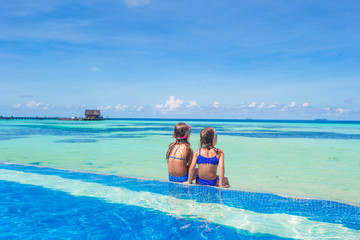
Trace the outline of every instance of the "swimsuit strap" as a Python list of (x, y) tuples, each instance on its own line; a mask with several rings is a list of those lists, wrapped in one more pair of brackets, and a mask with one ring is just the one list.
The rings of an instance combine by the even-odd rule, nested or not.
[[(218, 147), (216, 153), (215, 158), (218, 154), (219, 148)], [(200, 150), (201, 152), (201, 148), (199, 148), (199, 155), (201, 155), (200, 152), (201, 154)], [(209, 158), (208, 156), (207, 158)]]
[(173, 156), (169, 156), (167, 157), (172, 158), (181, 160), (185, 160), (187, 159), (174, 157)]

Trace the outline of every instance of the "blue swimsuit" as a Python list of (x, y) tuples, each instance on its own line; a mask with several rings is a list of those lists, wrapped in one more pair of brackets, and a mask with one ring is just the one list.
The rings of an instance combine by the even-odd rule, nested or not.
[[(169, 173), (169, 181), (178, 182), (186, 182), (188, 179), (188, 172), (183, 176), (171, 176)], [(172, 158), (180, 160), (185, 160), (187, 159), (174, 157), (173, 156), (169, 156), (169, 158)]]
[[(205, 157), (201, 155), (201, 148), (199, 148), (199, 155), (197, 158), (197, 164), (207, 164), (218, 165), (219, 161), (219, 160), (217, 157), (219, 149), (218, 148), (216, 154), (214, 157), (210, 158)], [(213, 180), (209, 180), (201, 179), (197, 174), (196, 178), (199, 184), (204, 185), (216, 186), (218, 178), (218, 176)]]

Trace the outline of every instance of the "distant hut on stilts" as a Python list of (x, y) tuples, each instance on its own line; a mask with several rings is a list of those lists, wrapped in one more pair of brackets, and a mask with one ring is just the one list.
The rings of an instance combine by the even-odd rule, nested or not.
[(85, 118), (82, 120), (104, 120), (103, 116), (101, 115), (100, 110), (85, 110)]

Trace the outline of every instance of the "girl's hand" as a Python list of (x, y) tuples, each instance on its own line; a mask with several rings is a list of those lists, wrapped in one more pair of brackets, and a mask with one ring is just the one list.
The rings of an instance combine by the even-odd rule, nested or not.
[(222, 184), (220, 185), (219, 183), (219, 187), (222, 188), (228, 188), (231, 187), (227, 184)]

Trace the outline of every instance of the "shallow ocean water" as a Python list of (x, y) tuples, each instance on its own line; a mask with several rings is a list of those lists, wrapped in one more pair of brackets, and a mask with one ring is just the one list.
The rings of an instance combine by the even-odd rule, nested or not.
[[(200, 129), (211, 125), (217, 130), (219, 137), (217, 146), (225, 151), (225, 175), (229, 178), (232, 188), (297, 196), (336, 200), (356, 203), (360, 203), (360, 123), (270, 122), (244, 122), (212, 120), (194, 120), (185, 122), (193, 126), (190, 141), (194, 150), (198, 147)], [(177, 120), (110, 120), (100, 122), (34, 121), (0, 121), (0, 161), (79, 170), (133, 177), (167, 180), (167, 170), (165, 156), (168, 144), (172, 142), (172, 132)]]
[(218, 131), (218, 147), (224, 150), (226, 175), (230, 180), (232, 189), (221, 189), (207, 186), (185, 185), (168, 182), (165, 155), (168, 145), (172, 140), (172, 133), (176, 120), (110, 120), (101, 122), (23, 121), (0, 121), (0, 238), (15, 239), (217, 239), (360, 239), (360, 147), (360, 123), (265, 122), (220, 121), (198, 120), (186, 121), (192, 128), (191, 143), (193, 148), (197, 149), (200, 129), (211, 125)]

